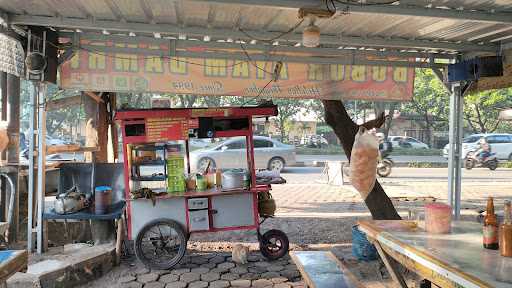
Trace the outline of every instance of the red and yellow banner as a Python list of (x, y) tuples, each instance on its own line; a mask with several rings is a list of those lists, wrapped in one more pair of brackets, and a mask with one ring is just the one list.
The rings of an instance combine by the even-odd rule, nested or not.
[(146, 92), (228, 96), (258, 96), (284, 98), (345, 99), (359, 99), (375, 101), (406, 101), (412, 98), (414, 78), (414, 68), (331, 64), (332, 65), (285, 62), (282, 67), (278, 81), (272, 82), (262, 91), (263, 87), (272, 79), (272, 73), (276, 63), (271, 61), (257, 61), (251, 62), (238, 60), (199, 58), (176, 58), (120, 53), (100, 53), (93, 51), (80, 50), (72, 59), (60, 66), (60, 83), (62, 88), (98, 91), (119, 92)]

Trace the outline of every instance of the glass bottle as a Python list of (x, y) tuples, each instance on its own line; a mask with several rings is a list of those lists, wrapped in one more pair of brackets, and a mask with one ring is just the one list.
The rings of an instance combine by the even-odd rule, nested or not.
[(486, 214), (484, 218), (483, 235), (483, 244), (484, 248), (488, 249), (497, 250), (498, 248), (498, 230), (497, 217), (494, 211), (494, 207), (493, 198), (489, 196), (487, 203)]
[(505, 201), (504, 210), (504, 221), (502, 225), (500, 225), (499, 234), (499, 246), (501, 255), (507, 257), (512, 257), (512, 210), (510, 201)]

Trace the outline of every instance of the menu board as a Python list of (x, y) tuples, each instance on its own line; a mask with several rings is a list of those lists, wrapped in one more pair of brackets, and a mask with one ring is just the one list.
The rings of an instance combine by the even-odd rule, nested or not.
[(149, 142), (158, 142), (172, 140), (183, 140), (188, 139), (188, 121), (184, 118), (175, 118), (166, 117), (162, 118), (146, 118), (146, 140)]

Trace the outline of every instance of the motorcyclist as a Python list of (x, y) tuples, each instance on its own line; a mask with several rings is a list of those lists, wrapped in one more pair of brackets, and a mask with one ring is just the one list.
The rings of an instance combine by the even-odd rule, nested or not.
[(479, 141), (479, 148), (476, 152), (477, 157), (479, 157), (483, 163), (484, 162), (485, 162), (487, 158), (491, 155), (491, 148), (484, 137), (481, 137)]
[(383, 134), (379, 135), (377, 135), (379, 140), (379, 149), (380, 157), (382, 158), (386, 158), (392, 151), (392, 143), (386, 139), (385, 138)]

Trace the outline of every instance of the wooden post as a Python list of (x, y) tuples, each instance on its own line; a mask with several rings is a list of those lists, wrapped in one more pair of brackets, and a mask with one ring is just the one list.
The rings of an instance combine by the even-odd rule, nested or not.
[[(1, 106), (1, 120), (6, 122), (7, 118), (7, 72), (0, 72), (0, 84)], [(1, 184), (0, 185), (0, 222), (4, 222), (6, 219), (6, 205), (7, 201), (6, 196), (7, 195), (6, 190), (6, 184), (5, 180), (0, 180)], [(5, 151), (1, 153), (0, 161), (6, 161), (6, 153)]]
[[(8, 106), (8, 122), (7, 131), (9, 138), (9, 143), (7, 149), (7, 162), (14, 165), (17, 171), (18, 167), (19, 157), (19, 139), (20, 117), (20, 78), (14, 75), (7, 74), (7, 97), (9, 105)], [(13, 176), (14, 178), (15, 191), (14, 220), (13, 227), (9, 227), (11, 237), (10, 241), (16, 242), (19, 229), (19, 181), (18, 172), (16, 171)]]
[(108, 105), (110, 105), (110, 111), (111, 115), (106, 115), (111, 118), (109, 119), (111, 120), (109, 130), (110, 128), (109, 139), (109, 145), (111, 145), (109, 150), (109, 152), (111, 148), (111, 155), (108, 155), (108, 158), (109, 162), (116, 162), (117, 159), (119, 159), (118, 154), (118, 143), (119, 145), (118, 136), (117, 125), (113, 119), (114, 115), (113, 115), (116, 109), (117, 105), (117, 94), (115, 93), (109, 93), (110, 97), (109, 98), (110, 100)]
[(98, 109), (97, 130), (98, 146), (99, 150), (95, 154), (97, 162), (108, 162), (108, 152), (109, 124), (109, 120), (107, 112), (107, 104), (104, 102), (100, 102), (96, 105), (98, 105)]

